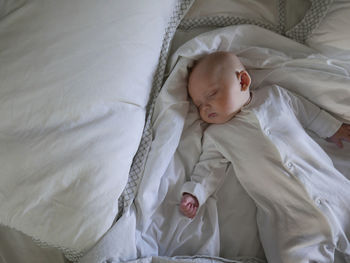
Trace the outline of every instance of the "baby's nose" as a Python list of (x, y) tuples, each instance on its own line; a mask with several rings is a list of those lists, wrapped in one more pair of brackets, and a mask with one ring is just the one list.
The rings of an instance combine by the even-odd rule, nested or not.
[(202, 108), (204, 109), (202, 110), (206, 110), (210, 109), (210, 104), (206, 103), (207, 104), (204, 104)]

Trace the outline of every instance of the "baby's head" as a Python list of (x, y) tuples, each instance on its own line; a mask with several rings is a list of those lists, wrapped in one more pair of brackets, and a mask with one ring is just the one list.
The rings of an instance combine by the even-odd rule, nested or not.
[(250, 92), (249, 90), (251, 79), (249, 75), (240, 61), (237, 56), (229, 52), (215, 52), (204, 57), (197, 62), (191, 72), (188, 83), (188, 92), (194, 103), (197, 107), (201, 117), (205, 122), (218, 124), (227, 122), (235, 116), (245, 104), (249, 103), (250, 97)]

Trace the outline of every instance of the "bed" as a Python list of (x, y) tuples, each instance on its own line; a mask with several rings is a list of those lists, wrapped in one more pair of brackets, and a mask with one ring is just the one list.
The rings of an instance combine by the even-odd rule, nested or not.
[[(0, 162), (2, 169), (0, 180), (0, 259), (4, 262), (125, 262), (265, 262), (265, 256), (256, 221), (256, 206), (234, 175), (231, 167), (225, 176), (225, 181), (215, 196), (200, 210), (198, 219), (188, 220), (181, 215), (178, 209), (180, 187), (188, 177), (201, 152), (201, 137), (206, 126), (199, 120), (196, 110), (188, 99), (186, 88), (188, 69), (195, 60), (208, 53), (218, 50), (233, 51), (240, 57), (254, 78), (253, 88), (268, 84), (278, 84), (306, 97), (344, 122), (350, 122), (350, 18), (350, 2), (343, 0), (326, 1), (302, 0), (228, 0), (216, 1), (202, 0), (136, 1), (2, 0), (0, 5)], [(342, 150), (310, 134), (325, 150), (338, 170), (350, 179), (350, 146), (346, 142)], [(347, 262), (345, 258), (335, 254), (335, 262)]]

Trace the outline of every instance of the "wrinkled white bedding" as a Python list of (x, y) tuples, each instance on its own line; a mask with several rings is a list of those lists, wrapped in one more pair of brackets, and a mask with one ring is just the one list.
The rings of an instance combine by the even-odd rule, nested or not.
[[(4, 80), (19, 84), (29, 82), (36, 94), (20, 89), (15, 91), (7, 90), (0, 95), (0, 100), (8, 101), (8, 94), (14, 103), (10, 105), (24, 122), (19, 125), (24, 129), (15, 134), (10, 133), (0, 133), (0, 154), (15, 157), (2, 160), (3, 167), (13, 173), (20, 170), (34, 174), (34, 183), (28, 183), (35, 189), (27, 192), (29, 198), (25, 202), (11, 203), (19, 208), (10, 224), (19, 228), (34, 236), (79, 249), (90, 246), (107, 230), (115, 214), (116, 205), (114, 201), (125, 185), (128, 169), (140, 137), (145, 113), (143, 108), (148, 99), (149, 86), (154, 68), (144, 71), (143, 63), (155, 65), (162, 38), (162, 28), (168, 16), (171, 5), (157, 1), (155, 5), (149, 4), (144, 8), (135, 2), (137, 16), (131, 16), (121, 7), (116, 13), (113, 9), (123, 1), (107, 1), (99, 7), (94, 0), (75, 2), (75, 9), (67, 8), (67, 1), (5, 0), (0, 3), (0, 19), (27, 2), (31, 7), (21, 11), (23, 28), (17, 28), (16, 19), (11, 19), (0, 25), (0, 48), (0, 59), (7, 63), (0, 63), (0, 93), (3, 87)], [(169, 253), (216, 253), (220, 250), (222, 256), (229, 257), (248, 254), (262, 256), (261, 245), (258, 240), (254, 217), (255, 211), (253, 203), (245, 193), (234, 176), (228, 176), (217, 197), (218, 216), (208, 214), (202, 218), (212, 218), (212, 225), (203, 224), (203, 229), (199, 229), (197, 222), (188, 224), (202, 241), (196, 243), (192, 237), (188, 241), (182, 240), (184, 228), (169, 230), (169, 221), (177, 223), (183, 220), (172, 216), (174, 212), (178, 216), (174, 206), (178, 202), (176, 195), (179, 186), (184, 179), (184, 170), (188, 175), (200, 152), (200, 139), (202, 130), (193, 107), (187, 112), (188, 102), (185, 94), (177, 93), (185, 86), (180, 75), (179, 90), (164, 92), (157, 106), (159, 111), (154, 117), (155, 139), (148, 166), (135, 207), (128, 211), (107, 236), (103, 243), (97, 246), (102, 249), (98, 252), (102, 258), (113, 254), (118, 258), (128, 259), (143, 255)], [(313, 91), (320, 87), (318, 103), (326, 105), (340, 117), (348, 119), (347, 98), (348, 92), (343, 85), (337, 86), (337, 96), (333, 91), (333, 81), (339, 81), (342, 74), (348, 78), (348, 65), (338, 61), (321, 61), (316, 58), (312, 60), (296, 60), (315, 51), (273, 35), (270, 40), (262, 32), (240, 37), (241, 29), (227, 34), (239, 33), (234, 40), (249, 65), (255, 55), (263, 57), (257, 66), (251, 65), (256, 81), (279, 81), (281, 85), (295, 83), (293, 87), (306, 96), (314, 97)], [(52, 79), (57, 87), (64, 84), (77, 88), (72, 96), (67, 100), (87, 102), (76, 105), (77, 116), (82, 109), (85, 115), (81, 119), (81, 123), (88, 123), (83, 127), (65, 126), (66, 130), (40, 129), (29, 129), (48, 120), (60, 126), (55, 122), (71, 110), (64, 104), (50, 104), (54, 101), (41, 98), (57, 97), (66, 98), (64, 94), (49, 93), (56, 88), (39, 91), (42, 84), (52, 84)], [(255, 14), (250, 18), (277, 24), (278, 16), (275, 0), (249, 1), (249, 7), (245, 8), (247, 1), (224, 1), (219, 5), (215, 5), (215, 14), (242, 15)], [(113, 183), (100, 183), (106, 180), (78, 180), (58, 185), (64, 191), (50, 192), (45, 185), (35, 185), (36, 182), (45, 182), (35, 173), (43, 167), (56, 174), (49, 183), (56, 188), (56, 181), (61, 181), (60, 173), (66, 174), (62, 162), (70, 174), (76, 174), (77, 170), (84, 178), (87, 173), (93, 175), (111, 171), (118, 171), (118, 178), (109, 178)], [(119, 51), (126, 58), (135, 49), (128, 49), (130, 43), (134, 44), (138, 51), (143, 48), (148, 51), (137, 53), (145, 56), (141, 64), (139, 56), (135, 56), (135, 62), (126, 67), (121, 66), (126, 60), (115, 61), (111, 56), (99, 52), (104, 48), (119, 58)], [(349, 147), (341, 152), (334, 147), (326, 147), (338, 168), (344, 173), (348, 172)], [(326, 19), (325, 25), (313, 41), (308, 43), (317, 48), (319, 35), (329, 41), (337, 41), (339, 34)], [(350, 28), (345, 26), (347, 10), (340, 8), (348, 4), (347, 0), (335, 0), (341, 7), (335, 6), (333, 16), (346, 34)], [(59, 210), (63, 208), (61, 198), (75, 208), (74, 224), (61, 218), (67, 218), (66, 214), (56, 217), (50, 212), (54, 206)], [(209, 39), (197, 42), (198, 46), (191, 43), (189, 53), (183, 48), (184, 54), (190, 58), (206, 50), (218, 48), (216, 43), (209, 47)], [(292, 5), (299, 8), (289, 8), (287, 14), (287, 24), (294, 25), (297, 17), (294, 12), (303, 14), (303, 5), (311, 1), (287, 1), (287, 6)], [(0, 187), (6, 195), (0, 196), (0, 201), (5, 197), (15, 202), (24, 186), (12, 184), (12, 188), (0, 183)], [(31, 217), (27, 209), (21, 209), (27, 204), (36, 209), (39, 204), (44, 214), (35, 213), (29, 224), (21, 224), (21, 212)], [(103, 89), (106, 93), (97, 88), (121, 79), (127, 85), (121, 90)], [(208, 13), (189, 13), (189, 15), (213, 15), (211, 1), (197, 0), (198, 6), (207, 8)], [(138, 224), (137, 240), (131, 238), (125, 241), (122, 237), (133, 235), (136, 228), (136, 212), (147, 213)], [(104, 105), (104, 101), (112, 98), (109, 94), (118, 94), (117, 99), (122, 105), (114, 110), (111, 104)], [(114, 208), (101, 207), (95, 204), (106, 203), (105, 186), (109, 189)], [(32, 4), (38, 4), (43, 11), (36, 13), (34, 21), (25, 13), (34, 11)], [(130, 37), (131, 42), (125, 42), (125, 49), (121, 49), (114, 36), (119, 36), (122, 43), (125, 35)], [(122, 72), (129, 72), (135, 65), (142, 78), (138, 75), (130, 81), (130, 75)], [(103, 102), (91, 112), (85, 112), (85, 106), (97, 102)], [(148, 21), (147, 30), (139, 27), (137, 21), (143, 17)], [(45, 143), (35, 144), (38, 137), (30, 134), (39, 134), (45, 138)], [(175, 151), (183, 124), (185, 128), (179, 148)], [(94, 152), (85, 151), (85, 144), (78, 141), (91, 142), (90, 147)], [(0, 128), (12, 129), (11, 123), (5, 121)], [(29, 120), (37, 123), (27, 121), (28, 109), (36, 115)], [(0, 111), (0, 116), (6, 116), (1, 120), (8, 120), (8, 111)], [(315, 70), (328, 71), (333, 73), (314, 75)], [(56, 111), (58, 106), (62, 110), (50, 117), (50, 110)], [(111, 69), (117, 65), (121, 70), (118, 75)], [(172, 106), (173, 113), (166, 113), (169, 102)], [(99, 29), (104, 23), (108, 23), (107, 31)], [(120, 131), (120, 127), (125, 127), (125, 121), (128, 125), (127, 132)], [(71, 157), (65, 155), (72, 149), (77, 149)], [(104, 188), (99, 193), (95, 191), (94, 185)], [(52, 146), (51, 142), (57, 140), (64, 143)], [(137, 92), (133, 93), (129, 87), (136, 87), (137, 83)], [(261, 45), (267, 48), (258, 50), (253, 48)], [(159, 205), (158, 197), (163, 199), (165, 204)], [(153, 11), (161, 11), (162, 15), (153, 15)], [(259, 8), (261, 2), (270, 8)], [(123, 5), (130, 12), (130, 3)], [(22, 54), (27, 54), (21, 60), (16, 59)], [(280, 69), (272, 71), (270, 67), (276, 68), (283, 64)], [(95, 224), (101, 219), (106, 225)], [(98, 116), (108, 116), (102, 122)], [(345, 51), (338, 58), (342, 58), (349, 52)], [(87, 198), (81, 197), (81, 193), (88, 193)], [(72, 190), (79, 195), (66, 194)], [(36, 36), (45, 40), (45, 42), (37, 41)], [(50, 8), (55, 15), (47, 15)], [(54, 202), (43, 202), (53, 197)], [(150, 35), (155, 44), (149, 44)], [(135, 30), (145, 38), (136, 36)], [(183, 123), (183, 118), (187, 113), (187, 121)], [(39, 225), (37, 218), (46, 224)], [(271, 60), (265, 58), (272, 52)], [(267, 69), (270, 76), (260, 69)], [(256, 2), (255, 8), (251, 8), (252, 2)], [(33, 155), (31, 149), (35, 149), (37, 155)], [(50, 148), (50, 156), (44, 154)], [(84, 216), (88, 210), (92, 216)], [(201, 232), (209, 230), (205, 237)], [(312, 88), (305, 90), (306, 83)], [(191, 243), (188, 248), (184, 249), (186, 243)], [(344, 47), (348, 47), (347, 42), (342, 42)], [(5, 202), (0, 202), (2, 211)], [(63, 20), (67, 26), (59, 25)], [(137, 28), (130, 28), (130, 24), (134, 24)], [(34, 46), (34, 50), (28, 50), (29, 46)], [(150, 219), (156, 219), (154, 223), (150, 224)], [(236, 4), (240, 8), (230, 8)], [(104, 127), (96, 132), (96, 127)], [(35, 204), (30, 202), (34, 196)], [(286, 73), (291, 75), (285, 80)], [(31, 98), (40, 98), (37, 102)], [(112, 151), (117, 148), (124, 151)], [(104, 210), (104, 214), (95, 213)], [(138, 42), (146, 39), (147, 43)], [(49, 64), (55, 60), (59, 63)], [(226, 198), (234, 193), (231, 199)], [(85, 204), (83, 211), (80, 205)], [(123, 22), (124, 18), (131, 22)], [(313, 78), (308, 80), (310, 73)], [(320, 140), (321, 144), (329, 145)], [(341, 33), (342, 37), (349, 35)], [(164, 126), (160, 124), (165, 119)], [(124, 15), (122, 20), (119, 13)], [(227, 47), (221, 42), (220, 46)], [(120, 112), (124, 113), (120, 119)], [(99, 163), (102, 159), (106, 163)], [(70, 169), (73, 165), (76, 169)], [(49, 220), (45, 221), (45, 215)], [(85, 11), (87, 16), (83, 17)]]
[[(265, 258), (256, 223), (256, 206), (245, 192), (233, 173), (232, 166), (227, 172), (226, 178), (216, 196), (211, 197), (200, 210), (194, 221), (184, 217), (178, 210), (180, 190), (183, 183), (189, 176), (201, 152), (201, 137), (206, 125), (200, 121), (195, 108), (188, 100), (186, 89), (187, 66), (203, 54), (218, 50), (230, 50), (237, 53), (252, 75), (254, 88), (267, 84), (275, 83), (303, 95), (341, 119), (350, 121), (350, 63), (331, 59), (319, 54), (313, 49), (271, 32), (255, 26), (242, 25), (219, 29), (196, 37), (185, 44), (173, 55), (168, 65), (168, 78), (157, 100), (153, 120), (153, 141), (136, 199), (134, 203), (94, 249), (85, 255), (82, 262), (102, 262), (107, 258), (116, 262), (149, 256), (202, 255), (221, 256), (227, 258), (234, 258), (243, 256), (261, 258)], [(345, 148), (341, 150), (321, 139), (315, 137), (332, 159), (336, 167), (350, 179), (350, 144), (346, 143)], [(124, 239), (125, 235), (136, 238)], [(336, 262), (343, 262), (337, 256)]]
[(144, 126), (147, 105), (155, 72), (157, 67), (165, 31), (177, 1), (149, 1), (141, 5), (139, 1), (53, 0), (0, 0), (0, 164), (1, 168), (0, 185), (0, 223), (23, 232), (47, 245), (75, 252), (80, 252), (93, 246), (111, 226), (118, 211), (118, 198), (126, 185), (132, 160), (138, 148)]
[[(138, 256), (159, 255), (218, 255), (228, 258), (240, 256), (254, 256), (260, 258), (264, 257), (259, 238), (255, 218), (255, 205), (242, 188), (230, 168), (224, 183), (217, 195), (213, 197), (200, 209), (197, 217), (193, 220), (185, 218), (178, 210), (180, 187), (190, 174), (201, 152), (201, 139), (202, 131), (205, 126), (198, 118), (196, 110), (188, 101), (186, 90), (187, 67), (193, 60), (204, 54), (217, 50), (231, 50), (239, 56), (250, 72), (254, 81), (253, 88), (257, 88), (262, 85), (275, 83), (304, 96), (341, 119), (350, 121), (350, 63), (333, 60), (317, 54), (314, 50), (278, 35), (254, 26), (233, 26), (204, 34), (185, 44), (173, 55), (169, 69), (170, 75), (158, 99), (153, 121), (154, 139), (135, 204), (138, 222), (136, 226)], [(341, 150), (321, 139), (316, 139), (333, 159), (336, 167), (350, 179), (350, 147), (349, 143)]]

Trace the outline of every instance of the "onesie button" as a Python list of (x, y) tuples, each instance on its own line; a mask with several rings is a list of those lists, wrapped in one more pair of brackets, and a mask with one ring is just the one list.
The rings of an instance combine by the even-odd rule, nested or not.
[(271, 134), (271, 131), (268, 129), (266, 129), (266, 134), (269, 135)]
[(316, 199), (316, 203), (317, 205), (321, 205), (322, 203), (321, 199), (317, 198), (319, 199)]
[(289, 163), (288, 161), (287, 166), (290, 170), (293, 166), (294, 165), (290, 162)]

